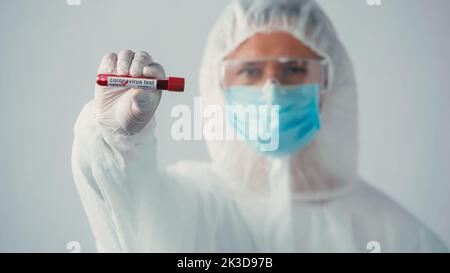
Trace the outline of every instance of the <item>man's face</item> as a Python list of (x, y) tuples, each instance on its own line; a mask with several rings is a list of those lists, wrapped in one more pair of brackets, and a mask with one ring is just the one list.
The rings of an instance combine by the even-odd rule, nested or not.
[[(239, 46), (224, 59), (227, 60), (236, 60), (259, 59), (263, 59), (269, 57), (282, 57), (306, 59), (319, 60), (322, 58), (310, 48), (291, 35), (285, 32), (272, 32), (270, 33), (258, 33), (248, 39)], [(270, 78), (274, 78), (279, 80), (283, 83), (278, 77), (276, 66), (268, 64), (264, 69), (264, 76), (262, 82)], [(312, 81), (317, 82), (323, 81), (323, 75), (319, 75), (315, 78), (311, 79)], [(320, 96), (320, 107), (322, 109), (323, 95)]]

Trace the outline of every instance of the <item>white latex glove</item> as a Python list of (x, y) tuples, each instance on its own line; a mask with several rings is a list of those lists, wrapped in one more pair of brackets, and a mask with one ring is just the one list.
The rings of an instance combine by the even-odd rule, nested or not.
[[(132, 135), (137, 133), (143, 129), (152, 118), (161, 98), (161, 90), (152, 91), (143, 89), (116, 87), (107, 87), (96, 85), (95, 92), (96, 116), (98, 121), (102, 124), (114, 130), (126, 135)], [(137, 77), (142, 76), (149, 77), (162, 78), (166, 76), (163, 68), (159, 63), (154, 63), (152, 58), (147, 52), (143, 51), (135, 53), (130, 50), (122, 50), (117, 54), (113, 53), (109, 53), (104, 56), (99, 67), (98, 73), (124, 75), (129, 75)]]

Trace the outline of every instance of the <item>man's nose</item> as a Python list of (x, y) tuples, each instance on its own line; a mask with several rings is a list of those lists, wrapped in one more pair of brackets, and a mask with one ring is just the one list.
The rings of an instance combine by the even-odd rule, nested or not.
[(280, 81), (275, 77), (270, 77), (265, 81), (271, 84), (280, 84)]
[(278, 79), (279, 75), (278, 70), (276, 66), (272, 64), (268, 64), (265, 68), (265, 73), (264, 73), (266, 81), (268, 79)]

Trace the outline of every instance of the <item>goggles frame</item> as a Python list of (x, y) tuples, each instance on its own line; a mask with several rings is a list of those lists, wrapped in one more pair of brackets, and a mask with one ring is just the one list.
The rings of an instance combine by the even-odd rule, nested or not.
[(226, 85), (224, 81), (225, 79), (226, 67), (230, 65), (237, 65), (243, 63), (249, 63), (253, 62), (255, 63), (271, 61), (275, 61), (280, 63), (299, 62), (303, 61), (306, 62), (317, 62), (322, 66), (323, 79), (321, 83), (320, 82), (320, 87), (321, 93), (328, 90), (329, 86), (330, 74), (330, 66), (328, 61), (324, 58), (315, 59), (307, 58), (285, 57), (280, 57), (268, 56), (266, 57), (256, 58), (240, 59), (224, 60), (226, 59), (221, 60), (219, 65), (220, 81), (220, 87), (224, 90)]

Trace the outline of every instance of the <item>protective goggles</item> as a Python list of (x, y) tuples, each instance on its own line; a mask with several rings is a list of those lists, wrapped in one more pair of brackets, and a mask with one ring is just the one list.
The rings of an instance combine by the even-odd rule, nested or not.
[(322, 90), (326, 90), (328, 86), (329, 74), (329, 67), (325, 59), (310, 59), (286, 57), (266, 57), (268, 58), (248, 59), (243, 59), (223, 60), (220, 65), (221, 75), (221, 84), (224, 89), (235, 86), (250, 86), (261, 87), (269, 80), (276, 80), (283, 86), (318, 83)]

